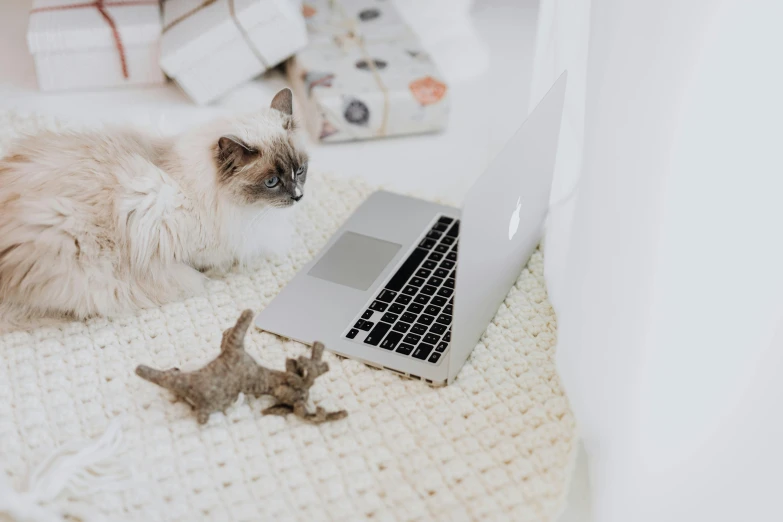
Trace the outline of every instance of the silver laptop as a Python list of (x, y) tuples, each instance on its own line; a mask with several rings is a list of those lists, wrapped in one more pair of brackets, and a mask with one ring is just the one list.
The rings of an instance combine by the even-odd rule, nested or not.
[(320, 253), (304, 267), (255, 320), (259, 328), (309, 345), (319, 339), (332, 352), (435, 385), (451, 384), (540, 241), (547, 210), (558, 141), (567, 75), (562, 75), (468, 193), (461, 209), (382, 191), (372, 194), (333, 236)]

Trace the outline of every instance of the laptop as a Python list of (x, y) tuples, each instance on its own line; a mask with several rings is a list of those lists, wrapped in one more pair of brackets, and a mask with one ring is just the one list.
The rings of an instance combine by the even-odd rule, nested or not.
[(564, 72), (467, 194), (461, 209), (384, 191), (374, 192), (330, 239), (318, 256), (308, 263), (254, 320), (260, 329), (307, 344), (320, 340), (331, 352), (437, 386), (452, 383), (540, 241), (547, 212), (567, 82)]

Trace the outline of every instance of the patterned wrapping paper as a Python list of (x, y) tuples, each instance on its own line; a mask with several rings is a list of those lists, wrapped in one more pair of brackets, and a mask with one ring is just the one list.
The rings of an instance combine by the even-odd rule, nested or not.
[(288, 74), (304, 110), (308, 129), (315, 139), (325, 142), (338, 142), (437, 131), (446, 127), (449, 109), (448, 89), (430, 58), (388, 0), (307, 0), (302, 7), (311, 44), (288, 62)]
[(28, 48), (34, 59), (40, 90), (85, 89), (162, 83), (166, 80), (159, 64), (161, 26), (159, 0), (33, 0), (27, 31)]
[(306, 44), (307, 34), (302, 17), (289, 0), (165, 0), (163, 7), (163, 33), (161, 66), (197, 104), (210, 103), (234, 88), (282, 62)]

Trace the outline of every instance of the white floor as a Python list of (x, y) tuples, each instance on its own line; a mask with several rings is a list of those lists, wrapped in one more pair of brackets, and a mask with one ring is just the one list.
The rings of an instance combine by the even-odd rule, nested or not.
[[(411, 191), (458, 204), (489, 161), (524, 119), (527, 113), (538, 0), (476, 0), (473, 10), (476, 28), (490, 49), (490, 67), (484, 75), (450, 87), (452, 110), (449, 128), (441, 134), (331, 145), (310, 144), (311, 171), (330, 171), (343, 176), (360, 176), (375, 184), (401, 191)], [(226, 111), (251, 109), (269, 101), (274, 92), (285, 85), (282, 75), (273, 73), (237, 89), (214, 106), (196, 107), (173, 85), (154, 88), (89, 92), (41, 94), (37, 89), (33, 62), (27, 51), (25, 36), (30, 0), (3, 0), (0, 10), (0, 110), (12, 108), (23, 111), (44, 111), (88, 122), (107, 121), (152, 125), (173, 133)], [(568, 506), (559, 522), (583, 522), (589, 519), (586, 470), (583, 452), (576, 471)]]

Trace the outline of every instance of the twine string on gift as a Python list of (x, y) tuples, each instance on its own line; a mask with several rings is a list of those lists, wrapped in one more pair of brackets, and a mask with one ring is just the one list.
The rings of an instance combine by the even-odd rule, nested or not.
[(356, 20), (347, 17), (342, 6), (337, 0), (332, 0), (332, 7), (340, 10), (342, 22), (346, 25), (340, 29), (346, 30), (343, 38), (334, 38), (338, 45), (345, 50), (349, 43), (354, 45), (358, 48), (374, 79), (383, 96), (383, 109), (381, 123), (376, 132), (376, 136), (381, 137), (386, 136), (390, 106), (390, 95), (376, 66), (375, 61), (369, 54), (365, 45), (364, 37), (359, 32)]
[(204, 0), (202, 3), (191, 9), (187, 11), (181, 15), (175, 18), (163, 27), (162, 32), (164, 33), (166, 32), (194, 14), (209, 6), (213, 4), (218, 0)]
[(236, 15), (234, 3), (234, 0), (228, 0), (229, 12), (237, 28), (246, 42), (249, 48), (253, 53), (265, 69), (270, 69), (266, 61), (262, 56), (259, 51), (253, 43), (245, 29), (240, 22)]
[(112, 1), (100, 0), (96, 0), (91, 2), (78, 3), (34, 8), (29, 12), (35, 13), (88, 8), (96, 8), (99, 13), (109, 26), (112, 33), (115, 46), (119, 55), (123, 77), (124, 79), (128, 79), (129, 75), (125, 50), (116, 22), (107, 10), (108, 7), (159, 5), (158, 0), (116, 0)]
[[(251, 51), (256, 57), (265, 69), (269, 68), (268, 64), (251, 40), (249, 35), (240, 22), (235, 10), (234, 0), (227, 0), (230, 15), (235, 25)], [(209, 6), (217, 2), (219, 0), (204, 0), (202, 3), (175, 18), (163, 27), (163, 33), (168, 31), (196, 13)]]

